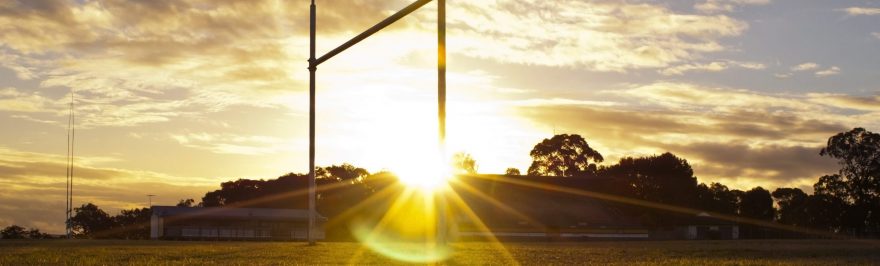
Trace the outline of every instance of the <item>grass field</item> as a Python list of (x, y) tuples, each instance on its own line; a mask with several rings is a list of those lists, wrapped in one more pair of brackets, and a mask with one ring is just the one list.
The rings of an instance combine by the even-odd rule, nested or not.
[[(512, 243), (504, 244), (510, 255), (506, 256), (488, 243), (474, 242), (453, 244), (455, 251), (450, 258), (442, 263), (452, 265), (507, 264), (544, 265), (601, 264), (636, 265), (670, 264), (705, 265), (779, 265), (880, 264), (880, 246), (878, 242), (831, 240), (778, 240), (756, 241), (675, 241), (653, 242), (592, 242), (570, 243)], [(134, 264), (143, 265), (182, 265), (205, 264), (239, 265), (368, 264), (403, 264), (367, 250), (357, 243), (321, 243), (316, 246), (308, 246), (303, 243), (283, 242), (204, 242), (61, 240), (39, 241), (8, 241), (0, 241), (0, 265), (37, 265), (41, 264), (96, 265)]]

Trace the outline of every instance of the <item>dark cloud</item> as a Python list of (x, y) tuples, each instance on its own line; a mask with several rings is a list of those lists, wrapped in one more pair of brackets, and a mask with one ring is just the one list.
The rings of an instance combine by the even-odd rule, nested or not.
[(5, 3), (0, 3), (0, 16), (5, 17), (11, 17), (19, 19), (37, 18), (46, 20), (61, 24), (70, 24), (73, 20), (73, 14), (70, 9), (70, 1), (58, 0), (12, 0)]
[(597, 107), (549, 105), (545, 106), (520, 108), (520, 114), (540, 124), (551, 125), (567, 132), (581, 134), (590, 141), (612, 149), (621, 154), (610, 154), (606, 151), (599, 151), (610, 157), (629, 156), (647, 148), (659, 151), (670, 151), (698, 163), (694, 167), (701, 180), (736, 179), (750, 180), (759, 185), (774, 187), (789, 184), (798, 180), (816, 178), (824, 174), (836, 172), (837, 166), (834, 161), (818, 155), (820, 145), (829, 137), (848, 128), (837, 121), (826, 121), (791, 111), (769, 112), (736, 109), (726, 112), (675, 111), (664, 109), (646, 109), (630, 106)]
[(706, 163), (697, 166), (700, 170), (702, 176), (711, 178), (716, 177), (741, 178), (754, 179), (758, 182), (769, 184), (785, 183), (804, 178), (813, 178), (818, 179), (821, 175), (835, 173), (839, 167), (833, 159), (819, 155), (820, 147), (792, 146), (784, 146), (772, 145), (764, 147), (753, 147), (740, 143), (693, 143), (685, 145), (665, 145), (665, 148), (688, 157), (697, 158)]

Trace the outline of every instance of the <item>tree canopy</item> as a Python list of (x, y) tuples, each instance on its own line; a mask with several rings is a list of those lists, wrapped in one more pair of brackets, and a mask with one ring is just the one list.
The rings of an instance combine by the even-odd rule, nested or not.
[(472, 174), (476, 174), (478, 167), (476, 162), (474, 158), (470, 154), (462, 152), (458, 152), (453, 155), (452, 162), (452, 166), (456, 173)]
[(531, 150), (530, 155), (534, 161), (528, 169), (528, 175), (559, 176), (563, 177), (582, 176), (588, 174), (594, 174), (598, 168), (596, 163), (601, 163), (604, 159), (600, 153), (591, 148), (585, 139), (579, 135), (575, 134), (561, 134), (556, 135), (549, 139), (545, 139), (539, 143)]
[(638, 157), (640, 158), (626, 157), (621, 159), (618, 164), (603, 169), (602, 174), (618, 181), (619, 187), (625, 195), (644, 200), (691, 207), (695, 204), (697, 193), (697, 180), (690, 165), (687, 161), (667, 152), (658, 156)]
[(773, 200), (770, 192), (767, 190), (759, 186), (747, 191), (743, 193), (740, 199), (740, 208), (739, 212), (741, 216), (757, 219), (771, 221), (775, 218), (775, 209), (773, 206)]

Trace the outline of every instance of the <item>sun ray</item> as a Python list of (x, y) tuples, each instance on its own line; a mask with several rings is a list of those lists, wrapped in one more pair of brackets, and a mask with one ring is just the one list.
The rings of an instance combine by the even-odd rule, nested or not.
[(379, 221), (361, 241), (366, 245), (361, 245), (349, 261), (349, 264), (355, 264), (363, 253), (368, 247), (367, 243), (374, 241), (377, 233), (382, 231), (392, 217), (396, 215), (401, 209), (406, 200), (412, 196), (413, 192), (412, 188), (405, 188), (405, 190), (397, 197), (388, 210)]
[(483, 200), (488, 202), (494, 206), (519, 218), (526, 221), (531, 225), (535, 225), (536, 229), (547, 230), (546, 226), (542, 223), (503, 203), (482, 192), (478, 190), (472, 186), (464, 182), (457, 180), (455, 180), (450, 182), (450, 183), (455, 185), (464, 189), (468, 192), (478, 197)]
[(519, 263), (492, 233), (490, 229), (485, 225), (479, 217), (456, 192), (450, 190), (447, 195), (451, 200), (471, 221), (475, 223), (478, 229), (487, 233), (491, 245), (502, 254), (502, 256), (510, 263), (504, 263), (502, 264), (515, 265), (519, 265)]
[[(300, 189), (291, 191), (264, 196), (237, 202), (221, 206), (224, 208), (243, 208), (255, 206), (255, 205), (272, 201), (280, 200), (286, 198), (304, 195), (308, 193), (308, 189)], [(124, 227), (116, 227), (102, 231), (93, 233), (95, 237), (101, 237), (110, 236), (132, 230), (138, 230), (132, 228), (137, 228), (145, 226), (150, 226), (150, 221), (147, 222), (137, 223)], [(207, 208), (185, 215), (164, 218), (166, 222), (171, 222), (182, 219), (186, 219), (193, 216), (198, 216), (207, 215), (216, 212), (222, 212), (223, 210), (219, 209)], [(317, 192), (325, 192), (351, 185), (353, 184), (342, 182), (335, 183), (323, 185), (317, 187)]]
[(337, 222), (346, 220), (346, 219), (355, 214), (367, 205), (375, 203), (375, 202), (386, 198), (390, 198), (389, 196), (395, 192), (401, 187), (395, 184), (391, 184), (383, 188), (377, 192), (371, 195), (366, 199), (351, 207), (335, 217), (334, 217), (327, 222), (327, 226), (334, 226)]
[(719, 213), (684, 207), (636, 199), (590, 191), (583, 190), (511, 178), (502, 178), (474, 175), (468, 176), (503, 182), (511, 184), (557, 192), (599, 199), (607, 201), (621, 203), (660, 210), (696, 215), (702, 213), (706, 213), (716, 218), (729, 221), (783, 230), (832, 238), (841, 238), (845, 239), (852, 238), (847, 236), (824, 231), (817, 230), (791, 225), (786, 225), (744, 217)]

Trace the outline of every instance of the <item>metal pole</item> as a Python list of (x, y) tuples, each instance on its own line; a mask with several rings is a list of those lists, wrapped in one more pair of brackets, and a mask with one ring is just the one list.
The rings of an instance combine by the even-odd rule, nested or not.
[(66, 201), (65, 212), (65, 234), (68, 239), (72, 238), (71, 237), (71, 226), (70, 222), (71, 214), (71, 188), (70, 190), (71, 182), (70, 171), (71, 135), (72, 114), (73, 96), (73, 90), (71, 87), (71, 95), (69, 109), (68, 123), (67, 134), (66, 175), (66, 193), (65, 197)]
[[(316, 9), (314, 0), (312, 0), (310, 7), (310, 56), (309, 60), (310, 82), (310, 126), (309, 175), (309, 218), (308, 239), (310, 246), (315, 244), (315, 235), (314, 231), (316, 219), (315, 200), (316, 188), (315, 177), (315, 74), (317, 66), (329, 59), (397, 21), (433, 0), (418, 0), (334, 49), (322, 56), (316, 59), (315, 55)], [(440, 46), (440, 64), (439, 69), (440, 80), (438, 84), (440, 88), (440, 135), (441, 151), (445, 141), (445, 1), (439, 0), (441, 19), (439, 25), (441, 32), (439, 36)]]
[(445, 7), (445, 0), (438, 0), (438, 105), (439, 127), (439, 141), (442, 149), (445, 149), (446, 127), (445, 123), (446, 117), (446, 46), (446, 30)]
[[(445, 0), (438, 0), (438, 79), (438, 96), (439, 144), (439, 150), (442, 162), (445, 162), (446, 156), (445, 144), (446, 132), (446, 126), (445, 122), (446, 118), (446, 47), (446, 5)], [(437, 239), (440, 244), (445, 244), (447, 231), (446, 218), (446, 205), (444, 196), (440, 194), (438, 209), (438, 235)]]
[(317, 59), (315, 66), (319, 65), (329, 59), (347, 49), (395, 22), (418, 9), (433, 0), (418, 0), (370, 28), (348, 41)]
[(315, 108), (315, 75), (317, 64), (315, 57), (316, 29), (316, 8), (315, 1), (312, 0), (310, 7), (310, 56), (309, 61), (310, 83), (310, 103), (309, 126), (309, 183), (308, 194), (309, 200), (308, 205), (309, 209), (308, 228), (307, 236), (309, 245), (315, 245), (316, 202), (316, 187), (315, 164)]

